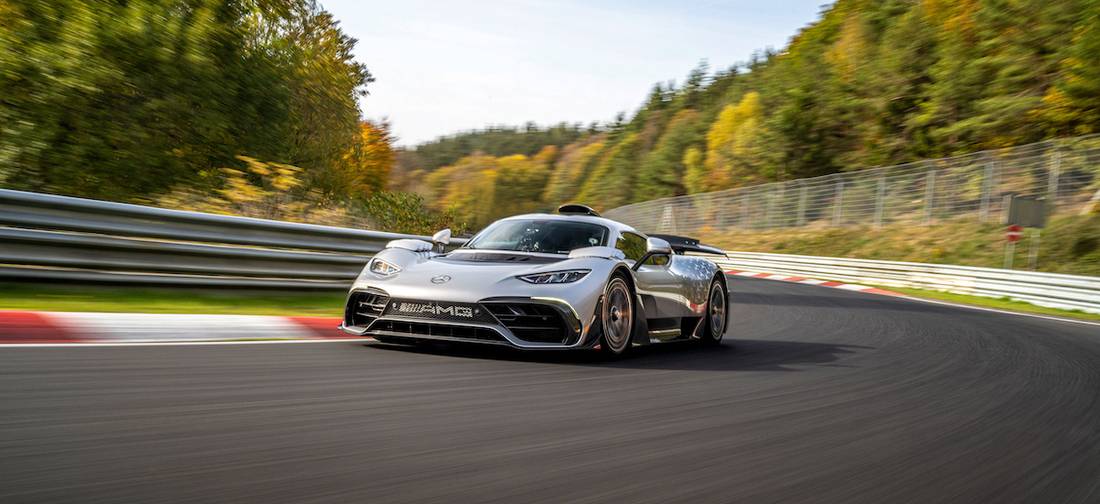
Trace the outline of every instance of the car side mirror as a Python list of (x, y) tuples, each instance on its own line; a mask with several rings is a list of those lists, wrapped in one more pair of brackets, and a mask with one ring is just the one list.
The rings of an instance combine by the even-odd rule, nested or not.
[(451, 230), (449, 228), (438, 231), (432, 237), (431, 241), (434, 243), (444, 245), (448, 245), (450, 241), (451, 235)]
[(659, 255), (669, 255), (673, 253), (671, 246), (669, 242), (661, 238), (649, 237), (646, 243), (646, 252), (648, 256)]
[(441, 253), (450, 242), (451, 236), (451, 231), (448, 227), (435, 233), (432, 237), (432, 241), (439, 249)]
[(671, 255), (673, 251), (669, 242), (661, 238), (649, 237), (646, 243), (646, 252), (640, 259), (635, 262), (632, 269), (636, 271), (649, 259), (654, 256)]

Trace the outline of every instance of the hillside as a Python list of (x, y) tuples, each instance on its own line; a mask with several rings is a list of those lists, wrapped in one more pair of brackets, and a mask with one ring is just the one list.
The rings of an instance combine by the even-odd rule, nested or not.
[[(701, 230), (697, 236), (707, 243), (731, 250), (902, 261), (987, 267), (1003, 267), (1005, 253), (1004, 226), (998, 223), (984, 223), (969, 219), (952, 219), (921, 225), (897, 223), (881, 227), (861, 226), (830, 228), (793, 228), (766, 230), (716, 229)], [(1084, 215), (1063, 215), (1052, 217), (1047, 228), (1043, 230), (1035, 265), (1035, 270), (1055, 273), (1100, 276), (1100, 214)], [(1017, 269), (1028, 269), (1032, 243), (1029, 237), (1015, 248), (1014, 264)]]
[(636, 201), (910, 161), (1100, 130), (1100, 70), (1088, 63), (1100, 50), (1100, 3), (1089, 1), (1026, 2), (1003, 0), (840, 0), (824, 10), (819, 19), (796, 34), (782, 50), (756, 54), (745, 64), (715, 72), (700, 64), (679, 86), (655, 85), (648, 98), (633, 115), (582, 133), (575, 127), (573, 140), (540, 141), (548, 130), (512, 131), (507, 139), (520, 148), (487, 141), (498, 133), (469, 134), (418, 147), (421, 159), (405, 156), (397, 185), (422, 193), (427, 201), (476, 227), (495, 217), (514, 212), (551, 208), (564, 201), (577, 200), (605, 209)]

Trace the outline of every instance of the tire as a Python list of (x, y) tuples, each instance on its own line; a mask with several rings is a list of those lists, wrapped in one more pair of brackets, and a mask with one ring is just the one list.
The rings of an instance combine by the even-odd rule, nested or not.
[(634, 295), (630, 285), (622, 274), (614, 274), (605, 288), (604, 301), (601, 306), (601, 326), (600, 349), (603, 354), (616, 357), (622, 355), (628, 351), (632, 343), (632, 332), (634, 327), (635, 313)]
[(704, 325), (700, 340), (705, 344), (716, 345), (720, 343), (726, 329), (728, 306), (728, 294), (722, 282), (715, 278), (708, 291), (708, 298), (706, 306), (706, 314), (703, 321)]

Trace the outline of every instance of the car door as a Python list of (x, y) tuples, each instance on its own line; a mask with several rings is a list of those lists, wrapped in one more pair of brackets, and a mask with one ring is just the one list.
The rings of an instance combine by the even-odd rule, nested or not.
[(615, 246), (620, 249), (635, 268), (636, 287), (646, 304), (646, 316), (651, 319), (664, 318), (678, 318), (692, 315), (686, 304), (680, 280), (673, 273), (670, 267), (674, 258), (669, 255), (657, 255), (648, 257), (640, 266), (636, 263), (645, 256), (646, 238), (640, 234), (624, 231)]

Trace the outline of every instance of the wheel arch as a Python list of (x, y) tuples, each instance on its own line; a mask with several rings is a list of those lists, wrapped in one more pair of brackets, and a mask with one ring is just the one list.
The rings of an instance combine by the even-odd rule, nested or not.
[(634, 276), (635, 272), (625, 263), (619, 263), (612, 271), (610, 277), (621, 273), (627, 282), (633, 294), (635, 307), (634, 312), (634, 319), (632, 327), (631, 342), (632, 345), (649, 345), (650, 343), (645, 304), (641, 296), (638, 291), (636, 280)]
[(728, 280), (726, 273), (719, 267), (714, 276), (723, 287), (726, 299), (726, 307), (724, 316), (725, 318), (725, 327), (728, 331), (731, 309), (730, 301), (731, 295), (729, 287)]

